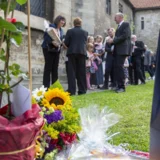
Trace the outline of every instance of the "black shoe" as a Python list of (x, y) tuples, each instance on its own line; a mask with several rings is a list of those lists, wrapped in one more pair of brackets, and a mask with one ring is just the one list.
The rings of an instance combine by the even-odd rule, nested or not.
[(102, 90), (108, 90), (108, 87), (105, 85), (104, 85), (99, 89)]
[(147, 84), (145, 82), (141, 82), (141, 85)]
[(100, 86), (98, 84), (97, 89), (100, 89)]
[(120, 93), (125, 92), (125, 89), (121, 88), (117, 90), (116, 89), (116, 93)]
[(70, 96), (72, 96), (77, 95), (75, 93), (71, 93), (68, 89), (67, 93), (68, 92)]
[(118, 87), (112, 87), (111, 90), (115, 91), (119, 89)]
[(85, 92), (78, 91), (78, 95), (82, 95), (87, 93)]

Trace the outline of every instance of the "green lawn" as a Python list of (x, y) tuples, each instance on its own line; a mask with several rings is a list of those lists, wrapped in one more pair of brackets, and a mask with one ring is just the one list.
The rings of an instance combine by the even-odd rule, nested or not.
[(154, 82), (150, 80), (146, 85), (132, 86), (128, 86), (126, 92), (124, 93), (117, 94), (112, 91), (108, 91), (86, 94), (88, 95), (76, 96), (72, 97), (73, 102), (73, 106), (77, 108), (86, 107), (92, 104), (96, 104), (100, 106), (101, 107), (107, 106), (112, 109), (113, 112), (118, 114), (122, 116), (120, 122), (111, 128), (111, 132), (115, 133), (116, 132), (120, 132), (120, 134), (113, 138), (112, 144), (118, 145), (121, 143), (128, 143), (129, 145), (129, 149), (134, 150), (149, 151), (149, 130), (150, 118), (152, 101), (153, 93), (153, 86)]

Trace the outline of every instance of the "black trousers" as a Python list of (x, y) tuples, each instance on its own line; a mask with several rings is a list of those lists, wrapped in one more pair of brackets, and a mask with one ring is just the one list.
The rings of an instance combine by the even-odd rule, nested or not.
[(78, 90), (78, 94), (85, 94), (87, 89), (86, 80), (86, 56), (81, 54), (69, 54), (68, 57), (68, 92), (72, 94), (70, 95), (75, 95), (76, 93), (76, 81), (77, 79)]
[(147, 65), (145, 65), (145, 69), (149, 74), (151, 78), (152, 76), (153, 78), (154, 74), (152, 71), (151, 66)]
[[(66, 71), (67, 79), (67, 84), (68, 82), (68, 61), (65, 62)], [(67, 90), (68, 92), (68, 89)]]
[(143, 77), (143, 79), (146, 79), (145, 72), (144, 59), (144, 57), (141, 57), (141, 69)]
[(113, 86), (115, 85), (114, 78), (114, 59), (113, 54), (107, 54), (106, 62), (105, 67), (105, 80), (104, 84), (107, 88), (108, 87), (109, 81), (109, 76), (111, 78), (111, 82)]
[(126, 58), (126, 56), (115, 55), (114, 58), (114, 72), (115, 82), (117, 83), (119, 90), (120, 88), (125, 89), (125, 81), (124, 68), (123, 70), (125, 60)]
[(43, 78), (43, 85), (48, 88), (49, 88), (51, 84), (55, 83), (58, 79), (58, 70), (59, 58), (59, 54), (61, 53), (48, 52), (48, 49), (47, 48), (43, 48), (43, 52), (45, 61), (44, 71)]
[(134, 84), (134, 70), (133, 65), (129, 65), (129, 76), (130, 84)]
[(135, 72), (135, 83), (137, 86), (139, 78), (141, 81), (142, 82), (144, 83), (145, 82), (145, 78), (144, 78), (141, 65), (142, 65), (141, 62), (141, 57), (134, 57), (133, 60), (133, 64)]

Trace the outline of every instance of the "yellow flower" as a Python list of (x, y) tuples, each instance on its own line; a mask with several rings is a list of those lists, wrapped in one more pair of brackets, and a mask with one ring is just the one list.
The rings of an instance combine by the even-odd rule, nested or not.
[(36, 99), (32, 96), (32, 100), (31, 98), (32, 102), (32, 104), (37, 104), (37, 103)]
[(50, 106), (49, 102), (45, 99), (43, 99), (42, 102), (41, 102), (44, 107), (50, 108)]
[(60, 110), (66, 105), (71, 105), (71, 100), (68, 92), (65, 92), (59, 89), (60, 88), (57, 88), (53, 89), (49, 89), (44, 95), (44, 99), (43, 97), (42, 103), (45, 107), (49, 108), (50, 107), (54, 108), (55, 110), (59, 109)]
[(44, 129), (52, 139), (57, 139), (59, 134), (60, 133), (51, 126), (49, 126), (51, 125), (47, 126), (45, 124)]

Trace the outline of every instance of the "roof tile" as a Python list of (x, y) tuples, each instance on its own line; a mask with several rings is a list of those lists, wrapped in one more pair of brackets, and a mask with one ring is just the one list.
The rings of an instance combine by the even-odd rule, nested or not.
[(135, 8), (140, 9), (147, 8), (151, 8), (160, 7), (160, 0), (130, 0), (130, 1), (133, 5)]

